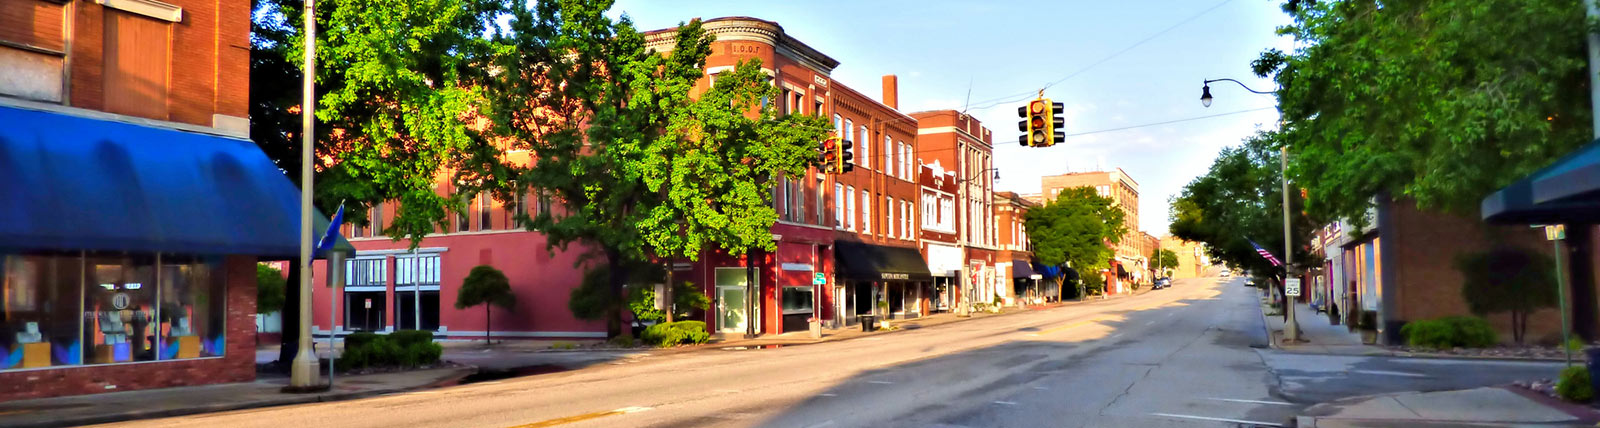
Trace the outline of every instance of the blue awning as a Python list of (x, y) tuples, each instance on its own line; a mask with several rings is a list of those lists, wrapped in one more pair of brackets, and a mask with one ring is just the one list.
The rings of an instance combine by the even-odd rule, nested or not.
[[(197, 254), (236, 254), (286, 258), (298, 255), (299, 190), (251, 141), (0, 105), (0, 184), (0, 247), (22, 249), (145, 251)], [(315, 217), (324, 229), (328, 220), (319, 213)]]
[(1594, 196), (1600, 193), (1600, 180), (1589, 179), (1600, 177), (1600, 140), (1575, 151), (1545, 167), (1485, 197), (1480, 206), (1482, 218), (1491, 223), (1511, 224), (1568, 223), (1596, 223), (1600, 218), (1600, 199)]

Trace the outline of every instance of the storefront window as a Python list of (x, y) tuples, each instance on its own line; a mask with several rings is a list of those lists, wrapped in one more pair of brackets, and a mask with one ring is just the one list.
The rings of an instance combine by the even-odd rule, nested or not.
[(161, 261), (160, 284), (160, 298), (161, 302), (159, 318), (160, 360), (223, 356), (225, 347), (225, 286), (221, 259), (216, 257), (205, 257), (164, 256)]
[(783, 287), (782, 294), (782, 308), (785, 314), (800, 313), (812, 313), (814, 306), (814, 295), (813, 288), (809, 286), (802, 287)]
[(78, 317), (82, 288), (83, 261), (75, 254), (14, 254), (0, 253), (0, 370), (49, 367), (81, 364)]
[(92, 254), (87, 257), (88, 281), (84, 303), (85, 333), (88, 339), (83, 350), (85, 359), (92, 364), (102, 364), (156, 360), (155, 327), (156, 321), (155, 304), (156, 300), (155, 257), (148, 255)]

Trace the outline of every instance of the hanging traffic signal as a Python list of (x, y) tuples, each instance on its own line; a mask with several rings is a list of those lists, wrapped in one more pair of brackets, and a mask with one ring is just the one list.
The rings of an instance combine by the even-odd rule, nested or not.
[(827, 138), (820, 144), (819, 151), (819, 160), (820, 164), (819, 168), (821, 172), (830, 174), (836, 172), (837, 164), (837, 149), (836, 138)]
[(839, 173), (847, 173), (853, 171), (853, 143), (849, 140), (840, 140), (840, 142), (836, 147), (838, 163), (836, 170)]
[(1019, 131), (1024, 132), (1019, 138), (1019, 144), (1030, 147), (1048, 147), (1065, 140), (1064, 130), (1064, 107), (1062, 103), (1055, 103), (1043, 98), (1039, 98), (1018, 109), (1018, 115), (1024, 119), (1018, 123)]

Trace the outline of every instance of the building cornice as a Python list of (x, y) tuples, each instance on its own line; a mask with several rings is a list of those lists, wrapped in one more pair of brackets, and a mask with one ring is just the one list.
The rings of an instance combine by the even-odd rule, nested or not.
[[(839, 61), (828, 56), (785, 33), (780, 25), (775, 22), (748, 17), (724, 17), (702, 21), (701, 25), (707, 34), (712, 35), (718, 41), (755, 41), (773, 46), (775, 53), (792, 59), (804, 66), (826, 76), (839, 65)], [(662, 53), (673, 51), (676, 43), (676, 27), (645, 32), (646, 46)]]

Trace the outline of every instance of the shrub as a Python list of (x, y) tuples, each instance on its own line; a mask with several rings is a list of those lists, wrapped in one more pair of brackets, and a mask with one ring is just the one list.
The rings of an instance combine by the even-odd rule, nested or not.
[(428, 342), (412, 343), (412, 344), (403, 348), (398, 356), (398, 365), (406, 367), (414, 367), (428, 365), (432, 365), (438, 363), (442, 354), (442, 346), (436, 343)]
[(399, 330), (389, 335), (390, 340), (396, 342), (397, 346), (408, 347), (420, 343), (433, 343), (433, 332), (421, 330)]
[(374, 339), (382, 336), (369, 332), (356, 332), (348, 335), (343, 339), (346, 349), (358, 348), (363, 347)]
[(1406, 336), (1408, 344), (1412, 346), (1439, 349), (1446, 349), (1460, 347), (1486, 347), (1495, 344), (1498, 338), (1496, 333), (1485, 320), (1476, 317), (1454, 316), (1429, 320), (1413, 321), (1402, 327), (1401, 333)]
[(700, 321), (682, 321), (670, 323), (662, 323), (651, 326), (644, 331), (641, 338), (644, 343), (659, 347), (669, 347), (684, 343), (695, 344), (705, 343), (711, 337), (705, 330), (705, 324)]
[(1556, 392), (1563, 399), (1575, 402), (1588, 402), (1594, 398), (1594, 391), (1590, 382), (1590, 375), (1585, 366), (1575, 366), (1566, 368), (1562, 371), (1556, 386)]
[(1566, 344), (1567, 350), (1576, 353), (1582, 352), (1586, 345), (1585, 343), (1580, 340), (1576, 338), (1570, 338)]

